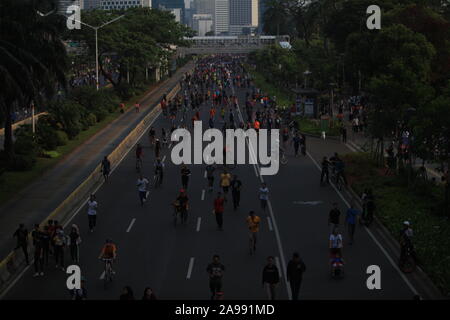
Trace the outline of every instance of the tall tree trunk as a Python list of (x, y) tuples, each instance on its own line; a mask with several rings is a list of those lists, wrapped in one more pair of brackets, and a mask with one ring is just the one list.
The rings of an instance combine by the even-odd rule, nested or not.
[(10, 160), (13, 156), (14, 152), (13, 148), (12, 133), (12, 124), (11, 113), (12, 109), (10, 104), (6, 103), (4, 105), (5, 114), (4, 131), (4, 150), (6, 154), (6, 155)]

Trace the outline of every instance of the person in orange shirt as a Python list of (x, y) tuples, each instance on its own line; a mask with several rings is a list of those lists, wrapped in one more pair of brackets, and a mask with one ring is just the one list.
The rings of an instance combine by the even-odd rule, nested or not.
[(259, 132), (260, 126), (260, 122), (257, 120), (255, 120), (254, 125), (254, 129), (257, 131), (255, 132)]
[(210, 117), (212, 118), (216, 117), (215, 116), (216, 111), (214, 107), (211, 107), (210, 110)]

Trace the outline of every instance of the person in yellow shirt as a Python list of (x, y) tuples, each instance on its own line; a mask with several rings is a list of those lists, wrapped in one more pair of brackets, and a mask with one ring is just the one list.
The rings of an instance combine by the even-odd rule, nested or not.
[(223, 190), (225, 196), (225, 198), (228, 193), (229, 188), (231, 183), (231, 174), (227, 172), (227, 171), (225, 168), (224, 170), (220, 177), (220, 184)]
[(250, 211), (249, 215), (246, 220), (248, 226), (249, 232), (249, 244), (250, 254), (254, 253), (256, 250), (257, 234), (259, 230), (260, 218), (261, 217), (256, 216), (256, 215), (254, 211)]

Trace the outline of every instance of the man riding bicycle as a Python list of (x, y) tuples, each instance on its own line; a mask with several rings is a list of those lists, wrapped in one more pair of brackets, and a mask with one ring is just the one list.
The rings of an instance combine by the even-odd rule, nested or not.
[(415, 262), (417, 261), (412, 240), (413, 235), (413, 231), (411, 227), (411, 225), (409, 221), (404, 221), (403, 223), (403, 227), (400, 233), (400, 245), (401, 249), (400, 256), (400, 264), (402, 264), (407, 256), (408, 253), (410, 253)]
[(153, 146), (155, 142), (155, 136), (156, 132), (154, 128), (152, 126), (149, 131), (149, 135), (150, 145)]
[(117, 248), (115, 244), (113, 243), (111, 239), (107, 239), (105, 244), (102, 249), (100, 254), (99, 259), (104, 260), (105, 260), (110, 264), (112, 273), (114, 274), (115, 273), (112, 268), (113, 261), (116, 259), (117, 255)]
[(155, 165), (155, 176), (157, 175), (159, 178), (159, 184), (162, 185), (163, 179), (163, 177), (164, 165), (159, 157), (158, 157), (155, 162), (154, 167)]

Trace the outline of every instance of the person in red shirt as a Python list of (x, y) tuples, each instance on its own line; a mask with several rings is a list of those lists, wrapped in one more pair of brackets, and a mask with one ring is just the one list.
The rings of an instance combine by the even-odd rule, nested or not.
[(214, 201), (214, 213), (216, 217), (216, 221), (218, 226), (218, 230), (223, 230), (223, 214), (224, 210), (225, 198), (223, 197), (221, 192), (218, 192), (217, 195), (216, 199)]

